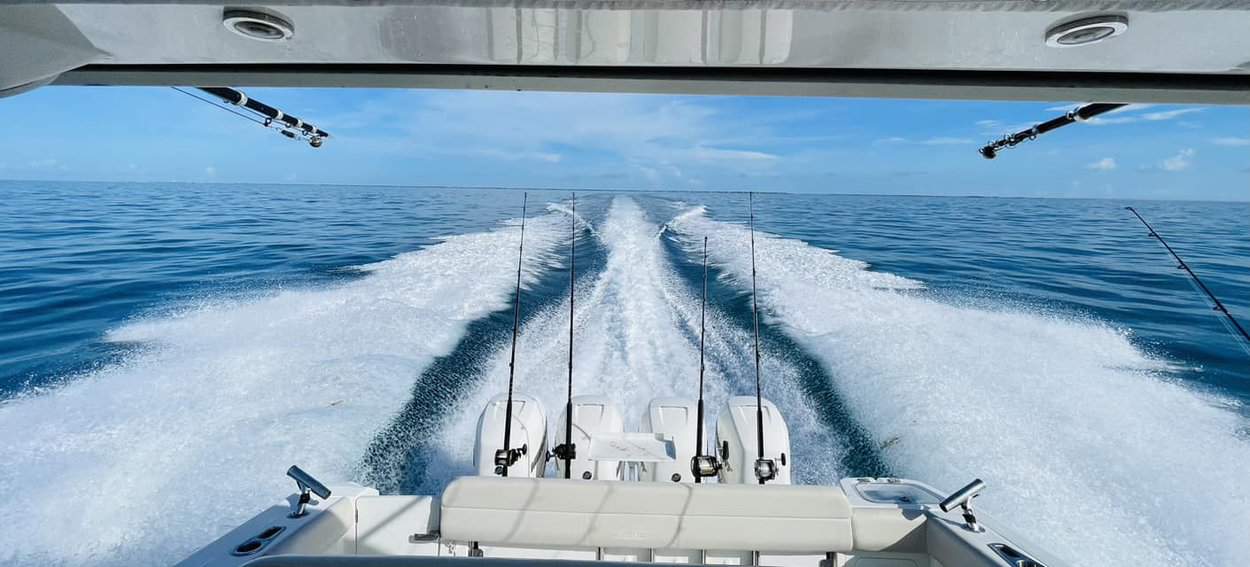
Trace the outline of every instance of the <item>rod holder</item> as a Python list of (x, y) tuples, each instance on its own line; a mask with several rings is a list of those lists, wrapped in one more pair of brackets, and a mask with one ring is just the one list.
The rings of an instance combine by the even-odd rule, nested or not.
[(299, 494), (296, 500), (292, 502), (291, 510), (289, 517), (296, 518), (306, 515), (306, 508), (311, 500), (312, 493), (325, 500), (331, 496), (331, 490), (295, 464), (288, 469), (286, 474), (296, 482)]
[(984, 531), (983, 527), (979, 525), (972, 509), (972, 499), (978, 496), (980, 491), (985, 488), (985, 483), (978, 478), (951, 494), (938, 505), (943, 512), (949, 512), (956, 508), (960, 508), (966, 524), (966, 528), (974, 532)]

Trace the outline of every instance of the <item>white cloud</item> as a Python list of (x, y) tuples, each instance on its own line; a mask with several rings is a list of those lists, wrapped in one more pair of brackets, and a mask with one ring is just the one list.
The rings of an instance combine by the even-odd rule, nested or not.
[(1105, 157), (1097, 161), (1091, 163), (1086, 166), (1089, 169), (1100, 171), (1110, 171), (1117, 168), (1117, 163), (1112, 157)]
[[(777, 166), (784, 156), (772, 148), (796, 145), (793, 139), (779, 137), (772, 121), (755, 120), (721, 110), (717, 105), (700, 101), (635, 95), (557, 93), (457, 92), (393, 93), (382, 102), (374, 101), (340, 117), (344, 124), (385, 124), (387, 132), (381, 136), (375, 127), (366, 132), (347, 132), (338, 138), (351, 137), (351, 144), (381, 153), (410, 153), (498, 162), (570, 163), (569, 167), (605, 160), (624, 166), (612, 169), (627, 172), (635, 181), (658, 185), (670, 182), (692, 183), (690, 175), (694, 169), (715, 164), (718, 172), (754, 173)], [(331, 117), (321, 122), (339, 124), (340, 118)]]
[(55, 168), (58, 164), (58, 160), (53, 158), (47, 158), (43, 159), (29, 161), (27, 164), (28, 168), (39, 169)]
[(723, 160), (769, 161), (778, 159), (778, 155), (757, 151), (741, 150), (707, 147), (697, 147), (694, 152), (694, 158), (707, 161)]
[(1250, 146), (1250, 137), (1245, 138), (1235, 137), (1219, 137), (1211, 140), (1212, 143), (1223, 146)]
[(1151, 107), (1154, 105), (1137, 104), (1126, 106), (1109, 112), (1104, 115), (1090, 119), (1086, 123), (1096, 125), (1109, 125), (1134, 123), (1146, 121), (1166, 121), (1197, 112), (1201, 112), (1203, 108), (1191, 107), (1145, 113), (1129, 114), (1124, 113), (1137, 112)]
[(1035, 126), (1038, 122), (1031, 122), (1025, 123), (1021, 122), (1009, 123), (999, 120), (988, 119), (990, 120), (980, 120), (975, 123), (978, 129), (978, 134), (998, 138), (1005, 135), (1022, 131), (1029, 129)]
[(1165, 111), (1146, 113), (1141, 115), (1144, 120), (1151, 121), (1157, 121), (1170, 120), (1177, 117), (1193, 113), (1199, 112), (1203, 109), (1190, 107), (1191, 108), (1183, 108)]
[(205, 177), (215, 177), (217, 173), (215, 166), (208, 166), (204, 168), (204, 173)]
[(973, 140), (965, 138), (947, 137), (932, 137), (918, 142), (919, 144), (926, 145), (963, 145), (976, 143)]
[(561, 161), (563, 157), (560, 153), (537, 151), (508, 151), (491, 148), (467, 148), (460, 152), (461, 155), (473, 155), (485, 157), (493, 159), (511, 161), (538, 161), (548, 163), (557, 163)]
[(902, 137), (890, 137), (888, 138), (878, 139), (876, 143), (901, 144), (936, 145), (961, 145), (974, 144), (975, 141), (967, 138), (947, 137), (935, 137), (919, 140), (913, 140)]
[(654, 168), (640, 165), (635, 168), (641, 172), (653, 188), (654, 187), (660, 185), (661, 181), (661, 173)]
[(1161, 169), (1172, 172), (1181, 171), (1189, 168), (1192, 164), (1192, 158), (1196, 155), (1196, 151), (1191, 148), (1181, 149), (1176, 155), (1163, 160), (1160, 165)]

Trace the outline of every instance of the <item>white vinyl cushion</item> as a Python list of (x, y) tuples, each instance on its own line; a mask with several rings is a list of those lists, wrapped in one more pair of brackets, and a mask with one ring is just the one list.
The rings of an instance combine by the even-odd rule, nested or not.
[(445, 540), (521, 546), (625, 547), (660, 549), (737, 550), (823, 553), (851, 551), (852, 541), (849, 503), (844, 493), (836, 487), (691, 484), (482, 477), (463, 477), (453, 482), (443, 493), (440, 532)]

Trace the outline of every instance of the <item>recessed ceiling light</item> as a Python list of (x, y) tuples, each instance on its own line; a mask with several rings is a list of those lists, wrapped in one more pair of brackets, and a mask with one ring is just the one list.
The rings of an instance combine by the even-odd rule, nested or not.
[(1120, 15), (1100, 15), (1080, 19), (1064, 23), (1053, 27), (1047, 31), (1045, 42), (1047, 46), (1061, 48), (1076, 47), (1094, 44), (1123, 33), (1128, 29), (1128, 18)]
[(290, 22), (278, 16), (268, 13), (250, 10), (231, 9), (225, 11), (223, 17), (223, 24), (229, 30), (240, 35), (251, 39), (274, 42), (286, 40), (292, 37), (294, 33), (294, 27)]

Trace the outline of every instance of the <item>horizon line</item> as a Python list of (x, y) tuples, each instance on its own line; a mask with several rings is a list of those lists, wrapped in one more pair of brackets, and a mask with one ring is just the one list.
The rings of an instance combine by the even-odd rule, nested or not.
[(246, 182), (165, 180), (157, 181), (79, 180), (20, 179), (0, 178), (0, 183), (58, 183), (151, 185), (156, 184), (274, 186), (301, 187), (345, 187), (425, 189), (525, 191), (628, 193), (707, 193), (712, 194), (745, 193), (822, 196), (964, 198), (1003, 199), (1097, 200), (1214, 203), (1250, 203), (1250, 195), (1243, 199), (1193, 199), (1137, 197), (1050, 196), (996, 195), (974, 194), (876, 193), (791, 191), (772, 189), (736, 189), (650, 188), (559, 187), (506, 186), (486, 185), (448, 185), (442, 184), (412, 185), (361, 183)]

